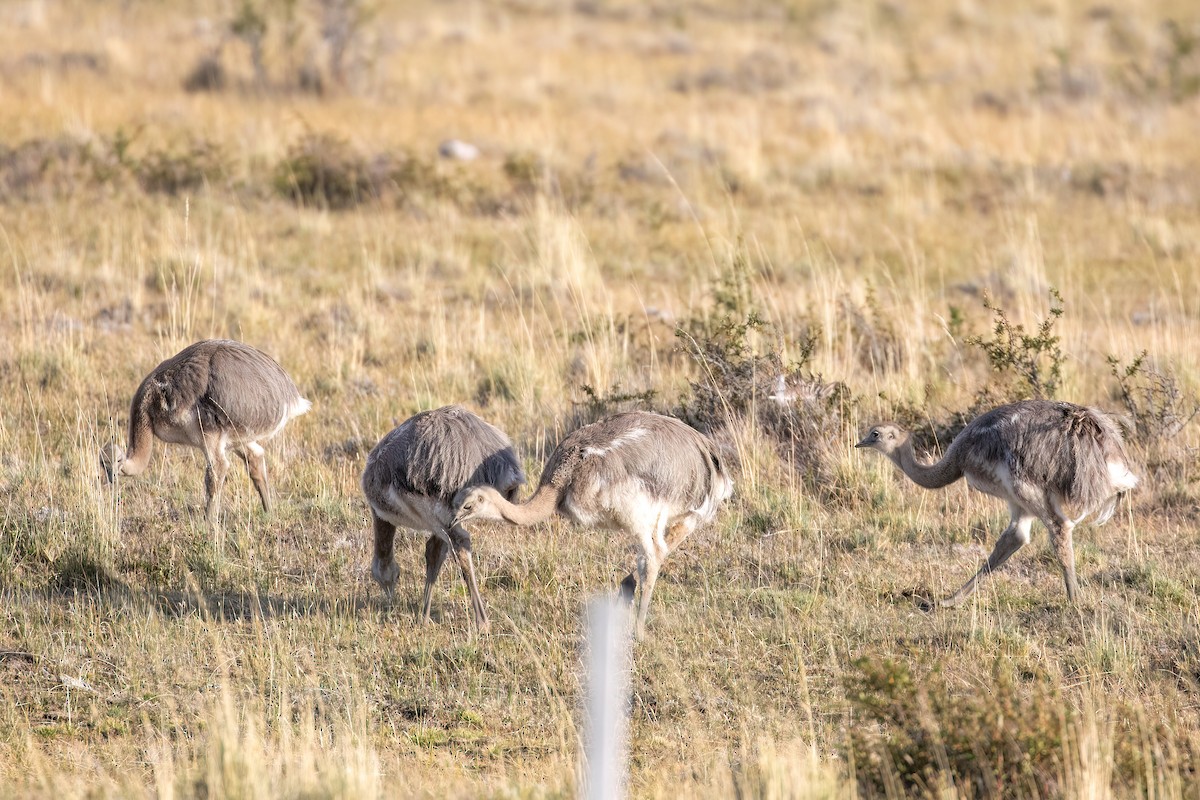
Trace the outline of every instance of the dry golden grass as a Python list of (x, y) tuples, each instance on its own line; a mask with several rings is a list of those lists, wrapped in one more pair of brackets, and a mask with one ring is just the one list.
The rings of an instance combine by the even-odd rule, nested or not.
[[(991, 375), (966, 336), (990, 332), (984, 292), (1026, 327), (1046, 316), (1051, 286), (1063, 294), (1064, 399), (1120, 409), (1107, 355), (1127, 363), (1143, 350), (1193, 398), (1200, 383), (1200, 187), (1200, 16), (1192, 3), (736, 3), (348, 3), (371, 14), (348, 42), (344, 86), (331, 79), (318, 2), (260, 1), (266, 85), (256, 85), (246, 42), (227, 38), (224, 91), (185, 93), (182, 82), (227, 33), (243, 3), (12, 1), (0, 34), (0, 496), (0, 794), (18, 796), (554, 796), (574, 794), (582, 603), (626, 573), (629, 558), (621, 537), (554, 524), (539, 531), (480, 530), (475, 548), (495, 633), (473, 637), (461, 578), (441, 579), (431, 627), (413, 623), (424, 542), (401, 537), (399, 600), (389, 608), (367, 574), (371, 538), (357, 477), (375, 439), (416, 410), (462, 401), (511, 434), (533, 476), (556, 441), (589, 411), (586, 394), (653, 393), (656, 408), (673, 409), (700, 373), (673, 332), (755, 309), (772, 325), (751, 342), (795, 360), (806, 335), (820, 334), (809, 367), (854, 395), (830, 456), (831, 486), (813, 487), (752, 419), (720, 432), (739, 466), (737, 494), (716, 526), (699, 534), (668, 562), (633, 675), (632, 786), (635, 796), (796, 798), (868, 793), (867, 765), (847, 761), (848, 733), (877, 726), (848, 695), (862, 657), (897, 660), (961, 698), (986, 697), (998, 663), (1029, 699), (1045, 684), (1070, 720), (1051, 732), (1052, 793), (1082, 797), (1194, 795), (1200, 670), (1195, 425), (1171, 443), (1178, 460), (1148, 480), (1112, 524), (1076, 535), (1083, 602), (1069, 608), (1043, 533), (961, 611), (925, 615), (911, 596), (948, 593), (977, 568), (1003, 523), (999, 504), (960, 487), (925, 493), (849, 446), (866, 423), (908, 408), (936, 423), (969, 406)], [(158, 444), (147, 473), (113, 488), (99, 480), (98, 447), (124, 435), (129, 399), (144, 373), (189, 342), (208, 336), (238, 337), (275, 355), (315, 405), (267, 449), (279, 507), (265, 518), (244, 475), (228, 481), (224, 540), (204, 529), (200, 454)], [(369, 165), (410, 157), (409, 170), (343, 211), (293, 203), (276, 189), (281, 167), (307, 133), (330, 136)], [(956, 784), (944, 772), (924, 791), (944, 797), (1021, 793), (1015, 786)], [(438, 161), (437, 143), (453, 136), (481, 146), (478, 161)], [(204, 173), (172, 194), (147, 181), (169, 167)], [(298, 89), (298, 70), (325, 68), (323, 96)], [(899, 791), (904, 765), (885, 766), (873, 787)], [(219, 170), (192, 147), (212, 146)]]

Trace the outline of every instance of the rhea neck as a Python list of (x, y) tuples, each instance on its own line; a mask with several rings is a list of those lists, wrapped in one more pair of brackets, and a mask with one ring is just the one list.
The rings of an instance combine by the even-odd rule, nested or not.
[(127, 450), (120, 464), (119, 470), (121, 474), (136, 475), (146, 468), (151, 454), (153, 438), (153, 432), (147, 408), (150, 402), (149, 391), (139, 391), (135, 396), (131, 409)]
[(952, 447), (940, 460), (933, 464), (922, 464), (916, 458), (911, 438), (907, 436), (900, 445), (885, 454), (912, 480), (921, 487), (929, 489), (941, 488), (961, 478), (963, 474)]
[(533, 495), (523, 503), (512, 503), (492, 487), (486, 487), (485, 492), (502, 520), (513, 525), (524, 526), (538, 524), (550, 518), (556, 512), (560, 493), (558, 489), (548, 484), (541, 484)]

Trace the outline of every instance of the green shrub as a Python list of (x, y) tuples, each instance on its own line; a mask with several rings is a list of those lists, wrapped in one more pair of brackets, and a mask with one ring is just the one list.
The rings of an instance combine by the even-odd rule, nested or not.
[(576, 405), (575, 421), (579, 424), (587, 424), (612, 414), (635, 409), (651, 409), (657, 393), (655, 389), (649, 388), (641, 391), (623, 390), (619, 384), (615, 384), (606, 392), (597, 389), (589, 384), (584, 384), (580, 388), (584, 395), (584, 400)]
[(177, 194), (198, 189), (206, 184), (223, 178), (228, 171), (222, 151), (216, 145), (203, 141), (192, 141), (179, 150), (164, 149), (152, 151), (134, 165), (134, 171), (140, 184), (146, 191)]
[[(1051, 304), (1047, 315), (1032, 333), (1010, 320), (1005, 310), (985, 295), (984, 307), (993, 314), (992, 336), (966, 335), (964, 343), (977, 349), (984, 357), (990, 374), (969, 406), (957, 409), (941, 417), (931, 416), (929, 400), (921, 404), (881, 397), (891, 405), (890, 415), (893, 421), (912, 432), (914, 448), (920, 453), (935, 452), (945, 448), (974, 418), (999, 405), (1032, 398), (1053, 399), (1060, 388), (1065, 357), (1054, 329), (1064, 312), (1062, 297), (1056, 289), (1050, 289)], [(952, 307), (950, 311), (950, 329), (953, 334), (965, 327), (961, 311)]]
[(351, 149), (345, 141), (328, 134), (308, 134), (292, 146), (287, 157), (276, 167), (274, 183), (277, 190), (297, 203), (331, 209), (344, 209), (353, 207), (364, 201), (377, 195), (375, 182), (365, 159)]
[(1023, 325), (1011, 323), (1003, 309), (996, 305), (985, 294), (984, 307), (993, 313), (993, 339), (980, 336), (967, 336), (966, 343), (980, 349), (986, 357), (989, 365), (999, 379), (997, 383), (989, 382), (980, 399), (1002, 399), (1008, 402), (1031, 398), (1054, 398), (1061, 384), (1062, 367), (1065, 359), (1060, 346), (1060, 337), (1054, 333), (1054, 326), (1064, 312), (1062, 296), (1056, 289), (1050, 288), (1051, 301), (1048, 314), (1039, 324), (1035, 332), (1027, 333)]

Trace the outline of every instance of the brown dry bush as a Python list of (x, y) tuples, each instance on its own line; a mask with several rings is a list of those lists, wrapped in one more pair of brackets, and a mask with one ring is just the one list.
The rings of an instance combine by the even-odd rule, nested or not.
[(381, 204), (419, 213), (430, 203), (450, 203), (466, 214), (489, 216), (497, 214), (512, 206), (506, 198), (474, 180), (462, 170), (446, 168), (434, 161), (411, 154), (394, 155), (386, 153), (364, 155), (345, 140), (332, 134), (308, 133), (292, 145), (287, 156), (275, 166), (273, 181), (274, 190), (296, 203), (332, 210), (346, 210), (366, 204)]
[(842, 747), (862, 797), (905, 796), (1014, 797), (1079, 796), (1097, 776), (1088, 771), (1101, 769), (1106, 786), (1116, 796), (1151, 796), (1165, 774), (1186, 775), (1188, 786), (1194, 774), (1195, 742), (1190, 732), (1147, 720), (1134, 700), (1105, 698), (1102, 703), (1086, 692), (1066, 691), (1056, 678), (1022, 670), (1003, 657), (995, 658), (986, 684), (962, 687), (937, 667), (921, 663), (910, 665), (895, 659), (867, 656), (857, 659), (843, 683), (855, 720)]
[(171, 149), (166, 148), (153, 150), (134, 164), (133, 168), (139, 183), (144, 190), (174, 195), (198, 189), (205, 185), (223, 179), (228, 173), (225, 156), (217, 145), (201, 140), (194, 140), (179, 148)]
[[(682, 328), (676, 333), (699, 370), (674, 413), (701, 431), (716, 433), (738, 418), (751, 419), (776, 443), (778, 453), (815, 488), (823, 485), (847, 431), (847, 414), (854, 402), (845, 384), (828, 382), (820, 375), (812, 373), (808, 366), (818, 338), (815, 333), (800, 345), (800, 360), (786, 365), (778, 349), (769, 348), (757, 353), (750, 343), (751, 334), (769, 331), (769, 326), (754, 311), (741, 319), (726, 317), (710, 329), (694, 320), (690, 330)], [(781, 384), (788, 398), (779, 398)]]
[(855, 670), (846, 679), (846, 692), (858, 722), (850, 728), (845, 746), (847, 759), (854, 764), (859, 790), (864, 797), (891, 796), (897, 785), (907, 795), (930, 796), (951, 785), (964, 797), (1057, 796), (1063, 790), (1059, 783), (1064, 741), (1072, 716), (1055, 684), (1050, 679), (1015, 675), (1012, 665), (999, 660), (993, 664), (988, 689), (957, 689), (936, 667), (916, 676), (909, 665), (893, 659), (862, 657), (854, 663)]
[(183, 81), (183, 89), (189, 93), (204, 92), (215, 92), (222, 91), (228, 83), (228, 77), (221, 59), (220, 50), (201, 56)]
[(19, 200), (42, 199), (65, 196), (82, 189), (109, 183), (118, 183), (129, 175), (123, 158), (128, 140), (119, 132), (110, 139), (101, 138), (82, 140), (66, 136), (50, 139), (32, 139), (11, 147), (0, 144), (0, 198)]
[(1194, 478), (1197, 456), (1196, 450), (1185, 445), (1180, 435), (1186, 427), (1200, 412), (1200, 398), (1182, 388), (1172, 370), (1157, 367), (1149, 362), (1147, 352), (1143, 351), (1127, 365), (1122, 365), (1116, 357), (1109, 355), (1108, 361), (1112, 375), (1116, 382), (1114, 397), (1125, 408), (1128, 429), (1126, 438), (1145, 468), (1158, 484), (1167, 484), (1170, 492), (1177, 492), (1179, 486), (1190, 483)]
[(335, 210), (350, 208), (378, 195), (377, 189), (381, 176), (379, 169), (373, 170), (365, 158), (350, 147), (348, 143), (334, 135), (310, 133), (292, 145), (286, 158), (278, 164), (275, 170), (274, 184), (277, 191), (297, 203)]
[(0, 146), (0, 197), (23, 200), (67, 196), (80, 190), (100, 187), (121, 188), (134, 182), (145, 191), (175, 194), (193, 190), (226, 177), (228, 169), (225, 156), (219, 146), (204, 140), (194, 139), (181, 146), (155, 148), (140, 157), (134, 154), (137, 132), (129, 134), (119, 129), (110, 136), (99, 136), (84, 140), (62, 137), (55, 139), (31, 139), (13, 147)]

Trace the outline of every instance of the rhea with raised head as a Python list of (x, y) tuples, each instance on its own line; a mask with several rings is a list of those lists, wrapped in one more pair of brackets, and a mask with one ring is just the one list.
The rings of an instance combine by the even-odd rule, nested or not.
[(400, 571), (394, 560), (394, 539), (397, 526), (430, 533), (425, 550), (425, 585), (418, 618), (424, 622), (430, 619), (433, 586), (448, 555), (453, 553), (466, 583), (477, 629), (485, 633), (490, 626), (473, 564), (471, 534), (454, 515), (452, 500), (466, 486), (485, 485), (502, 497), (511, 500), (526, 479), (507, 435), (461, 406), (453, 405), (419, 413), (390, 431), (370, 453), (360, 482), (372, 514), (375, 550), (371, 568), (372, 576), (391, 596)]
[(631, 599), (639, 591), (636, 632), (641, 639), (653, 590), (663, 561), (694, 529), (713, 519), (719, 507), (732, 493), (732, 481), (723, 468), (713, 442), (678, 419), (648, 412), (635, 411), (614, 415), (574, 431), (563, 440), (548, 459), (536, 491), (526, 502), (517, 504), (490, 485), (465, 488), (454, 500), (457, 524), (477, 519), (500, 521), (519, 526), (539, 524), (557, 512), (580, 526), (622, 530), (633, 538), (637, 552), (637, 569), (622, 581), (622, 592)]
[(139, 385), (131, 404), (127, 450), (111, 442), (101, 450), (100, 463), (110, 481), (121, 475), (137, 475), (147, 468), (155, 436), (167, 443), (187, 445), (201, 450), (206, 460), (205, 486), (206, 494), (205, 514), (210, 527), (219, 526), (220, 494), (228, 471), (230, 450), (244, 462), (265, 512), (272, 505), (263, 443), (280, 433), (289, 421), (312, 408), (283, 368), (268, 354), (238, 341), (215, 339), (198, 341), (156, 366)]
[(1097, 526), (1110, 520), (1121, 495), (1137, 485), (1120, 431), (1113, 419), (1098, 409), (1058, 401), (1028, 400), (997, 407), (972, 420), (952, 442), (941, 459), (933, 464), (922, 464), (915, 456), (910, 435), (894, 424), (875, 425), (855, 447), (879, 450), (918, 485), (930, 489), (942, 488), (964, 477), (972, 488), (1007, 501), (1012, 519), (978, 572), (941, 605), (957, 606), (975, 590), (980, 579), (999, 568), (1030, 539), (1031, 525), (1038, 519), (1049, 529), (1052, 545), (1062, 571), (1069, 601), (1074, 602), (1078, 596), (1073, 547), (1073, 529), (1088, 516)]

